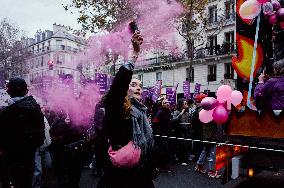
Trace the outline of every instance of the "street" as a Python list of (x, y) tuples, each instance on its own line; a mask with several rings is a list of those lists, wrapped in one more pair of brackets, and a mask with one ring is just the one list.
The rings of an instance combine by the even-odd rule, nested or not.
[[(231, 181), (225, 185), (221, 185), (221, 179), (215, 179), (209, 178), (205, 175), (197, 173), (194, 170), (195, 163), (192, 163), (187, 166), (175, 165), (172, 166), (172, 173), (159, 173), (156, 184), (156, 188), (217, 188), (236, 188), (257, 187), (284, 188), (284, 171), (281, 171), (281, 175), (277, 176), (275, 172), (268, 171), (264, 171), (259, 174), (255, 177), (250, 179), (246, 178), (240, 178)], [(81, 178), (81, 188), (96, 188), (97, 183), (100, 178), (92, 176), (89, 169), (84, 169)], [(48, 182), (48, 186), (44, 186), (44, 188), (52, 188), (57, 187), (55, 179), (51, 178), (52, 179)]]
[[(157, 180), (156, 185), (157, 188), (217, 188), (234, 188), (259, 187), (282, 188), (284, 187), (284, 170), (280, 176), (276, 176), (275, 172), (265, 171), (259, 174), (255, 177), (251, 179), (239, 178), (230, 182), (225, 185), (221, 185), (221, 179), (213, 179), (209, 178), (205, 175), (200, 174), (195, 172), (194, 169), (195, 164), (191, 163), (190, 165), (186, 166), (176, 165), (172, 167), (173, 171), (170, 173), (160, 173)], [(98, 179), (91, 176), (89, 172), (85, 170), (82, 175), (81, 182), (81, 188), (95, 188)]]

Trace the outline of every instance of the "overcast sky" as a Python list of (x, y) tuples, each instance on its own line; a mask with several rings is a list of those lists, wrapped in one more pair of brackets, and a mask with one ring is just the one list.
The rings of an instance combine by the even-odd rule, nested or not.
[(76, 29), (80, 28), (80, 26), (75, 19), (78, 17), (78, 14), (71, 14), (70, 12), (66, 12), (61, 4), (72, 1), (70, 0), (0, 0), (0, 19), (7, 17), (13, 20), (22, 30), (26, 31), (27, 37), (34, 37), (34, 35), (38, 29), (47, 30), (52, 30), (53, 23), (61, 24), (70, 26)]

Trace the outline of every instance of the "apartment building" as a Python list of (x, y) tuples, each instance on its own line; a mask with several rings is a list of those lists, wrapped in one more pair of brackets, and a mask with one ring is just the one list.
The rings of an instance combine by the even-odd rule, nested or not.
[(197, 47), (191, 55), (187, 55), (180, 57), (154, 55), (153, 58), (144, 59), (142, 64), (147, 64), (147, 66), (142, 66), (136, 67), (135, 74), (142, 81), (145, 88), (148, 88), (154, 86), (157, 80), (162, 80), (163, 86), (162, 93), (165, 94), (166, 87), (175, 87), (179, 83), (177, 93), (182, 96), (183, 92), (183, 86), (182, 88), (183, 81), (190, 80), (190, 91), (192, 94), (196, 83), (201, 84), (201, 92), (207, 91), (213, 95), (219, 86), (224, 83), (235, 87), (235, 81), (237, 77), (232, 66), (231, 61), (232, 55), (236, 55), (235, 34), (235, 2), (231, 0), (209, 0), (205, 8), (207, 19), (204, 31), (202, 33), (202, 37), (194, 41)]

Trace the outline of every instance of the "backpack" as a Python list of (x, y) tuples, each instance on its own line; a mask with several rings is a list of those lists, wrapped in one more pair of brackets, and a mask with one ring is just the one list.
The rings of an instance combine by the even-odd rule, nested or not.
[(24, 104), (15, 103), (5, 108), (0, 115), (0, 121), (2, 126), (0, 126), (1, 135), (0, 144), (5, 151), (12, 152), (17, 152), (34, 151), (44, 143), (45, 136), (45, 132), (44, 117), (42, 113), (39, 105), (32, 99), (27, 97), (27, 98)]

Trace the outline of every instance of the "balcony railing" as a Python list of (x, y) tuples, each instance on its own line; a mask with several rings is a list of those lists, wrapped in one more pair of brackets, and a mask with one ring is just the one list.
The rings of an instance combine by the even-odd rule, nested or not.
[(224, 56), (236, 53), (236, 47), (234, 43), (225, 42), (221, 45), (218, 45), (210, 47), (200, 48), (193, 51), (195, 52), (190, 55), (183, 54), (183, 55), (177, 57), (177, 56), (168, 55), (166, 56), (161, 56), (157, 58), (151, 58), (137, 61), (137, 66), (140, 67), (151, 65), (154, 66), (159, 66), (165, 64), (182, 61), (195, 60), (213, 57), (218, 56)]
[(35, 49), (35, 50), (30, 52), (34, 54), (35, 55), (40, 55), (51, 52), (65, 51), (66, 52), (79, 52), (80, 50), (79, 48), (75, 48), (70, 46), (60, 45), (53, 45), (51, 46), (46, 46), (42, 48), (38, 49), (40, 50)]

